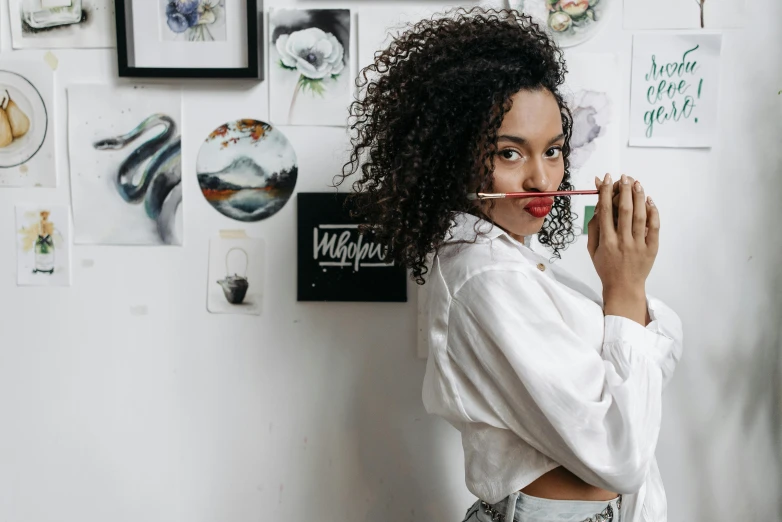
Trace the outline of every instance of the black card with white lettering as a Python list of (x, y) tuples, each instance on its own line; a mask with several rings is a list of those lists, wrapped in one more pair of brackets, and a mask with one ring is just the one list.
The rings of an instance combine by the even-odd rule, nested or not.
[(298, 301), (350, 301), (373, 302), (407, 302), (407, 271), (385, 258), (385, 249), (373, 240), (372, 234), (359, 235), (357, 222), (351, 218), (345, 204), (347, 194), (325, 193), (299, 193), (297, 197), (298, 229)]

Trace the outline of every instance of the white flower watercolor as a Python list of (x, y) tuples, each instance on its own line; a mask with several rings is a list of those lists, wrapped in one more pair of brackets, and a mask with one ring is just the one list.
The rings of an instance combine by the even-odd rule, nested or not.
[(340, 73), (344, 67), (343, 59), (344, 51), (343, 47), (334, 35), (313, 27), (279, 36), (276, 42), (276, 48), (281, 58), (282, 63), (285, 67), (296, 70), (307, 78), (315, 80), (322, 79), (329, 75), (335, 75)]
[(298, 72), (300, 76), (296, 86), (289, 110), (289, 120), (290, 122), (297, 96), (302, 89), (309, 89), (313, 94), (322, 95), (324, 91), (323, 80), (337, 76), (344, 70), (344, 48), (337, 38), (332, 34), (315, 27), (311, 27), (288, 34), (279, 35), (274, 45), (280, 57), (280, 65), (286, 69)]

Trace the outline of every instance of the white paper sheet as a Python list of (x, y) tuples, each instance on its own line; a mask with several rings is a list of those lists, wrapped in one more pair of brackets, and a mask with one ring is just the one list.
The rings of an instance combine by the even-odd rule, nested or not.
[[(169, 191), (160, 191), (165, 194), (160, 215), (151, 218), (146, 207), (147, 200), (158, 179), (181, 178), (181, 153), (165, 156), (172, 158), (158, 167), (152, 165), (152, 155), (175, 146), (181, 135), (181, 93), (179, 89), (141, 86), (116, 87), (97, 85), (74, 85), (67, 88), (68, 106), (68, 138), (71, 188), (74, 217), (75, 243), (129, 245), (182, 245), (182, 225), (181, 182)], [(132, 154), (139, 160), (135, 165), (128, 164), (128, 176), (138, 185), (141, 171), (152, 166), (149, 172), (152, 180), (138, 201), (126, 201), (118, 185), (120, 168)], [(100, 148), (95, 146), (100, 141), (125, 136), (135, 130), (141, 131), (131, 140), (116, 140), (117, 148)]]
[(644, 34), (634, 36), (631, 87), (630, 129), (629, 146), (652, 147), (683, 147), (706, 148), (711, 147), (716, 131), (717, 124), (719, 72), (721, 45), (721, 34)]
[(406, 29), (408, 24), (413, 24), (421, 19), (428, 18), (441, 11), (436, 8), (404, 5), (400, 7), (364, 7), (359, 10), (358, 17), (358, 46), (359, 70), (373, 63), (375, 53), (384, 49), (388, 46), (392, 39)]
[(43, 4), (25, 0), (10, 0), (9, 12), (13, 46), (14, 49), (33, 48), (51, 49), (56, 48), (107, 48), (116, 46), (116, 32), (114, 4), (113, 0), (81, 0), (81, 17), (77, 23), (65, 23), (48, 27), (41, 27), (35, 28), (26, 23), (24, 13), (25, 5), (37, 10)]
[[(568, 71), (563, 93), (573, 116), (574, 126), (570, 143), (571, 147), (570, 160), (571, 182), (576, 189), (594, 189), (594, 176), (602, 177), (609, 172), (616, 177), (620, 170), (622, 125), (621, 116), (622, 97), (620, 68), (617, 55), (606, 53), (569, 53), (565, 55)], [(584, 207), (595, 203), (596, 196), (571, 196), (571, 207), (576, 214), (583, 217)], [(577, 233), (582, 231), (583, 218), (576, 221)]]
[[(0, 60), (0, 107), (5, 97), (9, 98), (23, 115), (22, 120), (27, 122), (25, 133), (20, 135), (15, 132), (11, 143), (7, 142), (7, 127), (5, 133), (0, 130), (0, 138), (4, 144), (0, 149), (0, 187), (55, 187), (57, 183), (56, 164), (54, 156), (53, 93), (53, 73), (43, 60)], [(0, 114), (0, 121), (11, 121), (7, 119), (10, 111), (4, 115)]]
[(209, 312), (214, 313), (260, 315), (262, 311), (265, 264), (264, 240), (253, 238), (214, 238), (210, 240), (208, 280), (207, 285), (207, 308)]
[[(354, 76), (352, 70), (353, 58), (350, 47), (352, 19), (351, 12), (346, 9), (301, 10), (287, 9), (272, 9), (269, 13), (269, 29), (267, 39), (269, 47), (269, 75), (270, 123), (280, 125), (307, 125), (346, 126)], [(307, 63), (306, 48), (328, 49), (328, 53), (335, 52), (333, 56), (310, 56), (311, 60), (321, 64), (317, 71), (310, 71), (311, 67)], [(282, 57), (278, 47), (289, 53)], [(322, 32), (303, 33), (313, 28)]]
[(16, 205), (17, 271), (17, 284), (21, 286), (71, 286), (70, 234), (70, 214), (67, 206), (27, 205)]
[(427, 359), (429, 351), (429, 287), (428, 283), (423, 285), (416, 285), (417, 291), (417, 356), (421, 359)]
[(711, 29), (734, 28), (743, 26), (745, 14), (745, 0), (624, 0), (624, 27), (628, 29), (696, 29), (700, 28)]
[(617, 56), (612, 54), (594, 53), (567, 53), (565, 57), (568, 71), (563, 93), (573, 116), (574, 124), (571, 146), (570, 162), (572, 183), (578, 188), (592, 189), (594, 175), (602, 176), (607, 172), (617, 172), (619, 168), (621, 145), (621, 80)]

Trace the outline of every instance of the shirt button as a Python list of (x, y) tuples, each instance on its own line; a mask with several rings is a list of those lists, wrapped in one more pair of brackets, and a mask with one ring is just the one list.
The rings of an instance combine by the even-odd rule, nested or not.
[(541, 271), (545, 271), (545, 265), (543, 263), (539, 263), (538, 265), (537, 263), (537, 268)]

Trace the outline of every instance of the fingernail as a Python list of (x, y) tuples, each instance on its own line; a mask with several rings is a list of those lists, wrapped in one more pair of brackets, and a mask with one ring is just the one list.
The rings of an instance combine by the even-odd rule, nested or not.
[(601, 183), (600, 179), (596, 176), (595, 177), (595, 184), (596, 188), (599, 188), (600, 183)]
[(634, 191), (636, 192), (640, 192), (642, 191), (642, 187), (640, 183), (641, 182), (635, 181), (633, 185)]
[(605, 185), (609, 185), (612, 183), (612, 179), (610, 175), (610, 174), (607, 173), (604, 178), (603, 183)]
[(656, 206), (651, 197), (648, 197), (648, 202), (652, 207)]
[(623, 174), (621, 176), (621, 183), (624, 184), (628, 184), (627, 176)]

